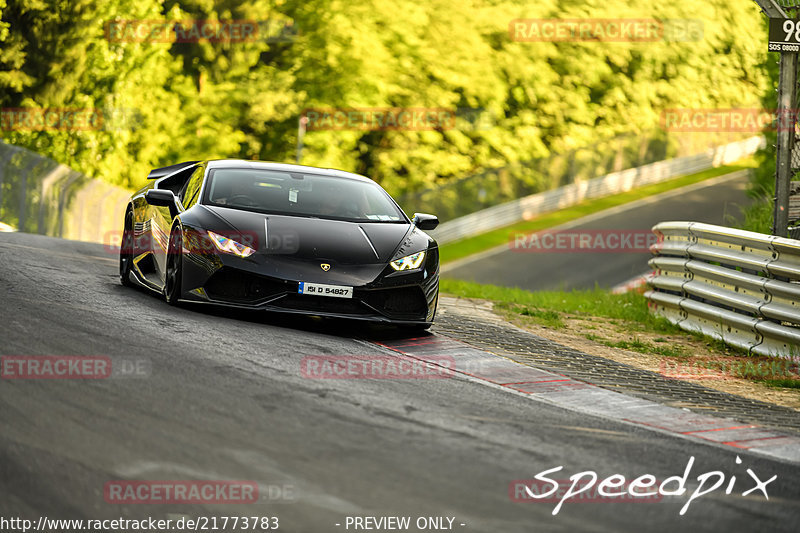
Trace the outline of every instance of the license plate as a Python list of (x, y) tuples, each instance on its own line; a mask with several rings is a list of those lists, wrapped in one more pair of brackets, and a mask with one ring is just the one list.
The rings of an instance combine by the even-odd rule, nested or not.
[(353, 287), (321, 284), (303, 282), (299, 282), (298, 293), (302, 294), (344, 298), (352, 298), (353, 294)]

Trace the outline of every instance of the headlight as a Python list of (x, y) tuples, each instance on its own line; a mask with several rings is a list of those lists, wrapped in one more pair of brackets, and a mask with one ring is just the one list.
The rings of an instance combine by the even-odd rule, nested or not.
[(208, 234), (214, 244), (220, 251), (233, 254), (243, 258), (248, 257), (255, 253), (255, 250), (239, 243), (233, 240), (208, 230)]
[(400, 258), (391, 262), (390, 264), (393, 269), (397, 271), (412, 270), (419, 268), (423, 263), (425, 256), (425, 252), (422, 251), (417, 253)]

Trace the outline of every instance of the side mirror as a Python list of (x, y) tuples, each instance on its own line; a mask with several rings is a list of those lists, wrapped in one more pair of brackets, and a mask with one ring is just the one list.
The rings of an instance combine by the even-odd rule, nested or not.
[(162, 207), (168, 207), (170, 210), (171, 216), (176, 216), (178, 211), (177, 204), (177, 199), (172, 191), (164, 189), (150, 189), (145, 194), (145, 201), (150, 205)]
[(434, 215), (422, 213), (415, 213), (413, 217), (412, 222), (415, 226), (422, 230), (433, 230), (438, 226), (439, 222), (438, 218)]

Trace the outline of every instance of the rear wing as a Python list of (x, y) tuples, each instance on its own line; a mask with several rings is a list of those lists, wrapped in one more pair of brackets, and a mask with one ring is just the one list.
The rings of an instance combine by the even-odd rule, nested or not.
[(181, 163), (151, 170), (148, 175), (148, 179), (156, 179), (161, 178), (179, 171), (193, 166), (200, 161), (189, 161)]

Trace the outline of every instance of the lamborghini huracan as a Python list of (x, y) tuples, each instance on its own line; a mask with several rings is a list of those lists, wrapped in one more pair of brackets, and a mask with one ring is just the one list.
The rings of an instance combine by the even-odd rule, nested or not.
[(437, 310), (439, 261), (437, 242), (423, 231), (437, 227), (437, 217), (421, 213), (409, 218), (386, 191), (368, 177), (336, 170), (286, 164), (237, 160), (188, 161), (149, 172), (150, 183), (132, 196), (125, 212), (119, 266), (122, 285), (137, 285), (162, 294), (169, 304), (192, 302), (273, 311), (376, 321), (423, 329), (430, 326)]

